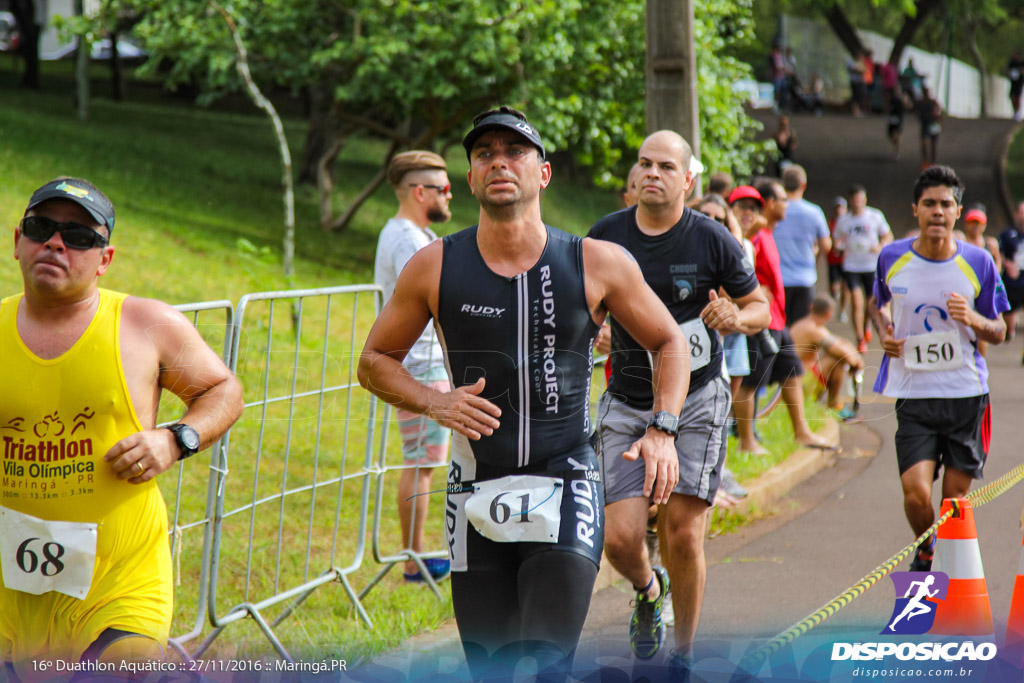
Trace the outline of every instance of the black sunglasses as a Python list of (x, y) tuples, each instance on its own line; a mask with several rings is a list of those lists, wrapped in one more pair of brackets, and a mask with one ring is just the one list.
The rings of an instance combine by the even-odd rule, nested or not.
[(450, 193), (452, 187), (451, 183), (444, 185), (439, 185), (425, 184), (420, 183), (416, 184), (410, 184), (409, 187), (424, 187), (433, 189), (439, 192), (440, 194), (445, 195)]
[(57, 222), (42, 216), (25, 216), (21, 222), (21, 231), (24, 236), (36, 242), (44, 243), (51, 239), (56, 232), (60, 233), (62, 240), (66, 247), (78, 250), (86, 250), (98, 247), (105, 247), (108, 243), (108, 239), (92, 228), (75, 222)]

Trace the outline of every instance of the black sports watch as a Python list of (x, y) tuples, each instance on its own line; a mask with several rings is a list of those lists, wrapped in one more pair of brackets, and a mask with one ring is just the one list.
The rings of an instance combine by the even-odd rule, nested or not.
[(678, 435), (678, 429), (679, 417), (667, 411), (662, 410), (653, 414), (647, 425), (647, 428), (655, 427), (654, 428), (674, 436)]
[(195, 454), (199, 450), (200, 442), (200, 437), (197, 431), (188, 425), (183, 423), (176, 423), (165, 427), (171, 431), (180, 450), (180, 455), (179, 460), (183, 460)]

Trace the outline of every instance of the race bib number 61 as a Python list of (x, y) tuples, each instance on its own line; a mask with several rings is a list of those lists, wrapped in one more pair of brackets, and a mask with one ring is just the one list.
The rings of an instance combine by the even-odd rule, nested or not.
[(0, 562), (4, 584), (7, 588), (37, 595), (53, 591), (83, 600), (88, 594), (94, 570), (98, 528), (97, 524), (51, 521), (41, 519), (6, 508), (0, 508)]
[(561, 521), (560, 512), (564, 484), (562, 479), (535, 475), (510, 475), (496, 480), (477, 482), (473, 493), (465, 504), (466, 516), (481, 535), (495, 542), (536, 542), (557, 543)]

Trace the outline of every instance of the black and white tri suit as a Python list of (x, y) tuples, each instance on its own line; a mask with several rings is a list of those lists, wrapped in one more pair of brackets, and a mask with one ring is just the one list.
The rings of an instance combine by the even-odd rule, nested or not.
[(446, 531), (453, 571), (508, 565), (508, 561), (553, 549), (577, 552), (599, 565), (603, 542), (603, 496), (595, 454), (588, 441), (591, 430), (589, 400), (594, 340), (599, 329), (592, 319), (586, 297), (581, 239), (546, 225), (547, 243), (538, 261), (528, 271), (511, 278), (498, 275), (487, 266), (477, 246), (477, 226), (444, 237), (437, 320), (438, 332), (453, 387), (472, 385), (482, 376), (487, 381), (481, 396), (501, 408), (500, 428), (476, 441), (454, 433), (448, 481), (450, 491), (467, 482), (494, 480), (514, 473), (565, 477), (561, 508), (561, 524), (557, 542), (495, 542), (483, 537), (467, 520), (464, 507), (470, 492), (448, 494), (446, 510)]

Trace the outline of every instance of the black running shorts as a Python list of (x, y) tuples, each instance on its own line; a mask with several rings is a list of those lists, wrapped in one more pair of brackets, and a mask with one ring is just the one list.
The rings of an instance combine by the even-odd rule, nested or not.
[(980, 396), (961, 398), (897, 399), (896, 410), (898, 425), (895, 437), (895, 443), (900, 474), (922, 461), (930, 460), (937, 462), (936, 477), (942, 465), (967, 474), (976, 479), (982, 478), (982, 471), (987, 458), (991, 431), (990, 407), (988, 393)]

